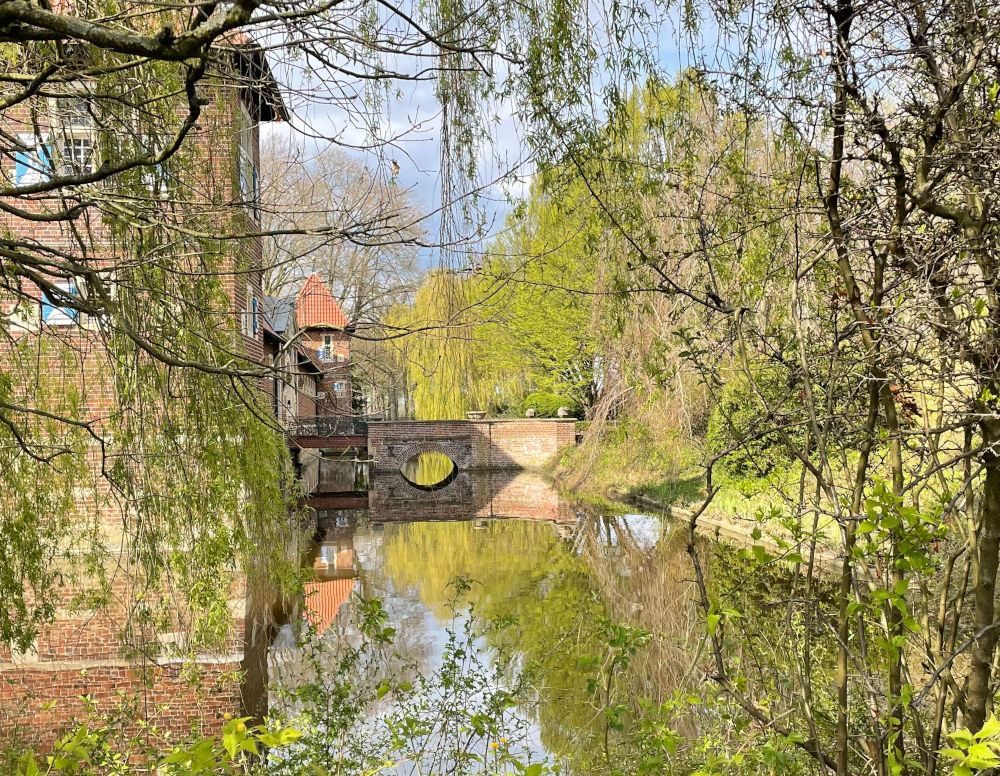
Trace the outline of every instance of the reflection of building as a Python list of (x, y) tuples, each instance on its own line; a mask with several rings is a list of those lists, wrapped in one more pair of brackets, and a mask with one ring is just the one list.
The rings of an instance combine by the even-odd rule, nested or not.
[(318, 510), (319, 536), (312, 568), (318, 580), (305, 584), (305, 614), (310, 623), (321, 633), (329, 627), (348, 598), (354, 588), (357, 572), (355, 564), (353, 510)]
[(313, 563), (313, 570), (320, 579), (350, 578), (356, 576), (354, 564), (353, 529), (347, 528), (346, 533), (341, 533), (332, 539), (327, 538), (319, 545), (317, 555)]
[(415, 487), (400, 473), (377, 473), (371, 479), (369, 494), (369, 515), (372, 522), (409, 522), (447, 520), (467, 520), (497, 518), (515, 518), (573, 523), (577, 518), (571, 503), (564, 499), (536, 473), (521, 471), (460, 471), (446, 486), (436, 490)]

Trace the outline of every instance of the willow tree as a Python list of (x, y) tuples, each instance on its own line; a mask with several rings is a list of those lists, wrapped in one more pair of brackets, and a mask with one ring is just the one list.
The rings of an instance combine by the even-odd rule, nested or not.
[(476, 285), (467, 278), (447, 270), (430, 272), (415, 294), (412, 305), (395, 307), (385, 319), (385, 327), (390, 337), (398, 338), (403, 335), (397, 352), (408, 380), (415, 416), (419, 419), (449, 419), (463, 417), (466, 411), (491, 408), (494, 399), (489, 381), (484, 377), (484, 364), (475, 332), (479, 319)]

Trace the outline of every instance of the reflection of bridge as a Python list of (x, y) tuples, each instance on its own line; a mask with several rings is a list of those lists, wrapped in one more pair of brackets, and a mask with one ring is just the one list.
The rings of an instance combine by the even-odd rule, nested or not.
[(453, 420), (435, 421), (368, 421), (344, 417), (318, 417), (300, 422), (289, 430), (298, 450), (320, 450), (334, 452), (364, 452), (379, 471), (398, 471), (408, 459), (422, 452), (441, 452), (449, 456), (459, 470), (537, 468), (548, 462), (561, 448), (575, 443), (575, 428), (573, 420), (551, 419)]
[(460, 473), (447, 487), (434, 491), (424, 491), (413, 487), (398, 473), (380, 474), (372, 477), (368, 494), (315, 494), (306, 499), (306, 504), (316, 510), (321, 521), (332, 515), (340, 516), (345, 512), (365, 512), (372, 523), (510, 518), (570, 522), (577, 517), (568, 503), (538, 475), (528, 472), (506, 471), (477, 471)]

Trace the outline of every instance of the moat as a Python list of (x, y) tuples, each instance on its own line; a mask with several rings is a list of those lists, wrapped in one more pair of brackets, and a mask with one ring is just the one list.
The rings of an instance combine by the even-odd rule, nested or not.
[[(350, 665), (359, 683), (374, 671), (441, 681), (442, 673), (458, 670), (475, 689), (465, 705), (501, 688), (515, 699), (503, 723), (516, 733), (518, 750), (529, 759), (550, 758), (580, 765), (594, 755), (606, 736), (608, 699), (594, 688), (606, 679), (604, 659), (624, 627), (646, 635), (627, 673), (628, 692), (658, 706), (682, 686), (701, 632), (691, 603), (692, 587), (685, 528), (646, 514), (601, 514), (560, 496), (537, 473), (506, 471), (453, 472), (444, 461), (427, 459), (400, 473), (367, 476), (362, 466), (353, 471), (344, 461), (332, 465), (320, 479), (367, 486), (367, 491), (314, 494), (316, 529), (302, 565), (307, 575), (305, 602), (279, 631), (270, 652), (271, 706), (293, 712), (299, 700), (287, 701), (288, 690), (324, 682), (345, 667), (341, 655), (363, 642), (358, 621), (377, 598), (392, 636), (386, 663)], [(390, 694), (359, 725), (374, 732), (396, 713)], [(448, 482), (438, 490), (419, 483)], [(315, 661), (317, 639), (325, 656)]]

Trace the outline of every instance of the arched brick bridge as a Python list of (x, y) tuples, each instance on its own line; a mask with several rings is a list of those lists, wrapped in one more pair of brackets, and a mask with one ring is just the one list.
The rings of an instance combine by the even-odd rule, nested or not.
[(543, 466), (563, 447), (576, 443), (574, 420), (549, 419), (446, 420), (442, 421), (361, 421), (348, 419), (318, 418), (292, 430), (298, 448), (366, 450), (376, 471), (397, 471), (413, 456), (422, 452), (441, 451), (453, 460), (459, 470), (496, 469), (529, 469)]
[(537, 468), (549, 462), (559, 449), (575, 443), (575, 428), (573, 420), (539, 419), (511, 420), (468, 420), (377, 422), (368, 424), (368, 452), (377, 471), (398, 470), (410, 458), (422, 452), (443, 452), (454, 461), (459, 470)]

